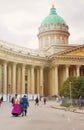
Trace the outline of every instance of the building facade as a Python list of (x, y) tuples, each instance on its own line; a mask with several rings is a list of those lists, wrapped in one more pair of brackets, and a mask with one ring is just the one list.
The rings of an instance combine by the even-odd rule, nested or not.
[(0, 95), (4, 97), (4, 101), (9, 100), (9, 97), (15, 94), (23, 95), (24, 94), (33, 95), (38, 94), (42, 96), (54, 95), (58, 95), (59, 91), (59, 88), (62, 87), (63, 83), (68, 77), (73, 76), (84, 76), (84, 44), (80, 45), (78, 45), (68, 44), (69, 35), (70, 35), (68, 26), (62, 17), (59, 16), (56, 11), (56, 9), (53, 4), (50, 10), (50, 13), (42, 22), (39, 28), (38, 38), (39, 40), (39, 49), (30, 49), (21, 47), (2, 41), (0, 41)]

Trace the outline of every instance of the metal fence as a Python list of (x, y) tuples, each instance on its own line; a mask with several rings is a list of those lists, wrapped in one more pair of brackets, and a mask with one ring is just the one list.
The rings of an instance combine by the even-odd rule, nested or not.
[(62, 100), (61, 105), (67, 106), (71, 106), (70, 105), (72, 106), (79, 107), (84, 107), (84, 99), (73, 99), (65, 98), (63, 99)]
[(71, 106), (76, 107), (80, 107), (78, 108), (84, 107), (84, 99), (73, 99), (67, 98), (63, 97), (65, 98), (61, 98), (49, 96), (47, 98), (48, 100), (52, 100), (57, 102), (61, 105), (67, 107)]

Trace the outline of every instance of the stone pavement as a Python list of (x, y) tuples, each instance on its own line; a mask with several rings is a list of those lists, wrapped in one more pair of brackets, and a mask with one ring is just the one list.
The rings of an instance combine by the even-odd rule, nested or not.
[(62, 107), (60, 107), (59, 103), (58, 103), (55, 101), (47, 101), (46, 105), (43, 104), (43, 102), (40, 102), (39, 106), (35, 106), (34, 100), (29, 102), (30, 105), (28, 109), (28, 113), (26, 117), (18, 116), (20, 117), (13, 117), (11, 114), (12, 107), (11, 103), (4, 102), (1, 107), (0, 110), (0, 130), (36, 130), (57, 130), (84, 130), (84, 115), (82, 114), (81, 113), (84, 113), (83, 110), (78, 110), (78, 109), (75, 111), (80, 112), (75, 114), (73, 112), (69, 110), (65, 111), (66, 110)]

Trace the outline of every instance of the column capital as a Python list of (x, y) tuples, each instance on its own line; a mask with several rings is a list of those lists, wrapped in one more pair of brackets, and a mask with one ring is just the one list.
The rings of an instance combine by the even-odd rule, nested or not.
[(51, 65), (50, 68), (59, 67), (59, 64), (54, 64), (56, 65)]
[(32, 65), (29, 67), (34, 68), (35, 68), (35, 65)]
[(69, 68), (70, 66), (71, 65), (67, 64), (64, 66)]
[(59, 67), (59, 64), (55, 64), (55, 67)]
[(17, 63), (13, 62), (12, 65), (17, 65)]
[(25, 64), (21, 64), (22, 67), (25, 67), (27, 65)]
[(77, 68), (80, 68), (82, 66), (80, 65), (76, 65)]
[(3, 65), (7, 65), (8, 62), (3, 62), (2, 66)]
[(40, 68), (44, 68), (44, 65), (41, 65)]
[(40, 66), (40, 71), (43, 71), (44, 67), (42, 66)]

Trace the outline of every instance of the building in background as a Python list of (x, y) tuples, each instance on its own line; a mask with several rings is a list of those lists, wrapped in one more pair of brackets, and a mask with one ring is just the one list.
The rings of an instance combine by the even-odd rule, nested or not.
[(31, 49), (25, 48), (11, 44), (10, 44), (6, 42), (0, 41), (0, 95), (4, 97), (4, 101), (9, 100), (10, 96), (14, 95), (15, 94), (24, 95), (22, 94), (27, 94), (31, 97), (30, 98), (38, 94), (39, 95), (43, 96), (54, 95), (58, 95), (59, 93), (59, 88), (62, 87), (63, 83), (68, 77), (73, 76), (84, 76), (84, 45), (78, 45), (68, 44), (69, 37), (70, 33), (69, 32), (69, 28), (64, 19), (57, 14), (56, 9), (54, 5), (53, 4), (50, 10), (50, 13), (42, 22), (39, 28), (38, 38), (39, 42), (39, 49)]

